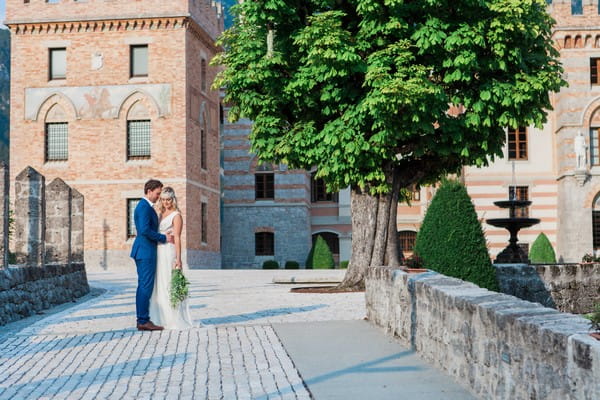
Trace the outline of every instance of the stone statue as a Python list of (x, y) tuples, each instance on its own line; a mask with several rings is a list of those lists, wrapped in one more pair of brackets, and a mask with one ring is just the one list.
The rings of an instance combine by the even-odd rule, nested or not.
[(580, 130), (574, 140), (574, 147), (576, 158), (576, 170), (585, 170), (587, 167), (587, 147), (585, 142), (585, 138)]

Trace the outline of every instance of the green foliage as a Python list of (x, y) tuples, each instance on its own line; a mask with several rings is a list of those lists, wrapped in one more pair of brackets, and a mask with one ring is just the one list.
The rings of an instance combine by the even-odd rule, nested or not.
[(265, 260), (262, 265), (262, 269), (279, 269), (279, 263), (275, 260)]
[(424, 263), (422, 258), (418, 256), (414, 251), (413, 254), (405, 260), (405, 263), (408, 268), (415, 269), (420, 269), (425, 268)]
[(443, 274), (472, 282), (482, 287), (497, 291), (498, 287), (494, 268), (491, 264), (483, 232), (473, 205), (464, 186), (457, 181), (444, 181), (436, 193), (427, 211), (420, 230), (417, 235), (414, 251), (422, 258), (425, 267)]
[[(318, 165), (318, 174), (332, 191), (347, 186), (367, 188), (373, 193), (388, 192), (390, 171), (411, 171), (404, 184), (434, 182), (448, 173), (458, 171), (462, 165), (486, 165), (494, 155), (501, 155), (507, 126), (541, 126), (546, 120), (546, 111), (552, 109), (548, 94), (566, 85), (551, 37), (553, 21), (547, 13), (545, 0), (455, 0), (451, 2), (371, 0), (341, 1), (319, 0), (303, 1), (257, 0), (243, 2), (231, 8), (236, 22), (218, 41), (226, 51), (216, 56), (211, 64), (223, 66), (212, 87), (227, 87), (225, 101), (232, 105), (228, 116), (233, 122), (242, 116), (254, 121), (250, 137), (253, 151), (264, 161), (285, 162), (291, 167), (308, 169)], [(272, 48), (266, 41), (270, 30), (273, 34)], [(461, 112), (447, 113), (449, 105)]]
[(189, 291), (189, 282), (180, 269), (173, 269), (172, 272), (170, 294), (170, 301), (173, 308), (177, 307), (180, 303), (188, 297)]
[(334, 268), (335, 263), (334, 262), (333, 255), (330, 250), (325, 240), (319, 235), (318, 235), (312, 247), (306, 262), (306, 266), (315, 269), (329, 269)]
[(532, 263), (539, 263), (552, 264), (556, 263), (556, 258), (555, 253), (549, 240), (546, 235), (542, 231), (533, 243), (529, 252), (529, 258)]
[(591, 324), (591, 329), (595, 331), (600, 331), (600, 303), (595, 305), (594, 310), (594, 311), (588, 314), (584, 315), (584, 317), (590, 320)]
[(600, 257), (594, 256), (593, 254), (587, 253), (582, 257), (582, 262), (586, 263), (599, 262), (600, 262)]
[(299, 269), (300, 266), (298, 262), (297, 261), (289, 260), (285, 262), (285, 264), (284, 268), (287, 269)]
[(340, 268), (343, 269), (347, 269), (348, 267), (349, 261), (347, 260), (345, 260), (340, 262)]

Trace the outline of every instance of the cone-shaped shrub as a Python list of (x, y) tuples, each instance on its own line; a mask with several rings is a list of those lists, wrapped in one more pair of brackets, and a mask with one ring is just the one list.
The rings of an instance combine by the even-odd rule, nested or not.
[(316, 240), (311, 249), (306, 262), (306, 267), (316, 269), (326, 269), (333, 268), (335, 264), (334, 262), (333, 255), (330, 250), (325, 240), (319, 235), (318, 235)]
[(436, 193), (429, 207), (417, 236), (414, 251), (423, 261), (425, 267), (445, 275), (454, 277), (471, 282), (488, 289), (498, 291), (498, 285), (494, 268), (491, 263), (482, 228), (470, 198), (464, 186), (457, 181), (444, 181)]
[(555, 253), (549, 240), (546, 235), (542, 231), (533, 243), (529, 252), (529, 258), (532, 263), (541, 263), (552, 264), (556, 263), (556, 258)]

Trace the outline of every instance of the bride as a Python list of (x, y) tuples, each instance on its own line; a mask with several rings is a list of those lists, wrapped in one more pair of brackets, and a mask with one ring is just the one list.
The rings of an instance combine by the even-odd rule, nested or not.
[(182, 269), (181, 254), (181, 233), (183, 225), (183, 220), (178, 208), (174, 189), (166, 186), (162, 191), (158, 208), (160, 220), (159, 230), (162, 234), (170, 230), (174, 236), (174, 243), (159, 244), (157, 248), (157, 259), (155, 283), (150, 302), (150, 317), (153, 322), (168, 329), (187, 329), (194, 326), (191, 316), (187, 300), (182, 301), (177, 307), (173, 308), (170, 301), (170, 292), (172, 269)]

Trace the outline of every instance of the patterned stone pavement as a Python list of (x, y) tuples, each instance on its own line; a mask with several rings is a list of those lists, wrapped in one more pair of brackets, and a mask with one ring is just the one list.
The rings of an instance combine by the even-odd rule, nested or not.
[(191, 284), (190, 304), (193, 318), (200, 324), (197, 328), (184, 331), (139, 332), (133, 328), (135, 321), (135, 290), (136, 278), (134, 273), (90, 273), (90, 286), (105, 289), (104, 293), (86, 300), (24, 326), (20, 323), (0, 328), (0, 399), (285, 399), (311, 399), (310, 394), (271, 325), (275, 323), (362, 319), (365, 314), (364, 293), (326, 294), (290, 293), (290, 285), (276, 285), (271, 283), (274, 276), (321, 273), (319, 271), (187, 271)]

